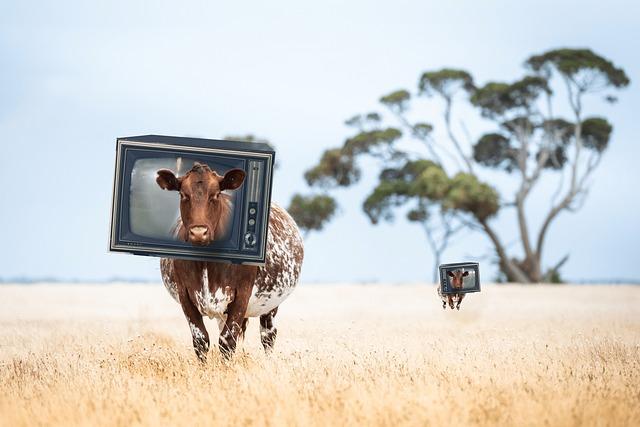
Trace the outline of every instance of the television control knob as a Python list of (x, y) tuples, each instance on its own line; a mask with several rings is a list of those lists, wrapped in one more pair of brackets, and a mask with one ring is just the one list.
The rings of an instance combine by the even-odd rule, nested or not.
[(256, 209), (254, 208), (250, 208), (249, 210), (249, 214), (251, 215), (255, 215), (256, 213)]
[(255, 219), (249, 219), (248, 224), (249, 222), (250, 227), (251, 226), (255, 225)]
[(247, 232), (244, 237), (245, 243), (249, 246), (254, 246), (256, 242), (256, 238), (254, 234), (250, 232)]

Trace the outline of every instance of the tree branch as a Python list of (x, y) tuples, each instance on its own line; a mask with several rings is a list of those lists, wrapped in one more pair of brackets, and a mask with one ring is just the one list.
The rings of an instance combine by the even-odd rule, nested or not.
[(442, 255), (447, 248), (451, 237), (464, 228), (465, 224), (460, 224), (454, 227), (451, 222), (452, 218), (448, 218), (446, 213), (441, 210), (440, 213), (440, 221), (443, 231), (439, 244), (438, 244), (436, 236), (433, 229), (428, 226), (428, 220), (423, 222), (422, 223), (430, 247), (434, 254), (435, 262), (433, 276), (433, 281), (437, 283), (438, 279), (438, 271), (441, 261)]
[(560, 178), (558, 184), (559, 184), (552, 196), (551, 201), (552, 206), (560, 195), (564, 186), (564, 182), (565, 172), (564, 167), (560, 172)]
[(441, 256), (441, 252), (439, 251), (433, 235), (433, 231), (430, 229), (425, 221), (422, 223), (427, 239), (429, 245), (434, 256), (434, 264), (435, 262), (432, 278), (433, 282), (437, 284), (438, 278), (438, 267), (440, 263)]
[(567, 254), (553, 267), (545, 274), (544, 281), (548, 283), (549, 282), (551, 281), (551, 278), (554, 273), (558, 273), (560, 268), (567, 262), (569, 258), (569, 254)]
[(392, 108), (389, 108), (390, 110), (399, 121), (402, 126), (410, 131), (412, 136), (417, 139), (423, 142), (426, 148), (432, 156), (436, 162), (437, 162), (444, 168), (446, 168), (441, 158), (434, 149), (435, 146), (439, 148), (452, 159), (460, 166), (458, 158), (451, 153), (444, 147), (442, 147), (438, 144), (431, 138), (427, 136), (423, 136), (418, 132), (416, 132), (415, 126), (410, 123), (407, 118), (402, 115), (402, 113)]
[(552, 207), (550, 211), (547, 215), (545, 219), (538, 235), (537, 243), (536, 248), (536, 254), (539, 259), (541, 259), (542, 250), (547, 230), (551, 223), (560, 212), (568, 207), (574, 195), (570, 191), (562, 201), (558, 204)]
[[(527, 160), (529, 148), (529, 136), (528, 129), (524, 129), (520, 125), (514, 128), (516, 139), (520, 141), (520, 148), (518, 154), (518, 166), (521, 172), (521, 185), (516, 195), (515, 202), (517, 213), (518, 223), (523, 249), (525, 253), (526, 259), (536, 263), (531, 245), (525, 211), (524, 203), (533, 183), (527, 172)], [(539, 277), (531, 277), (532, 280), (537, 281)], [(536, 265), (532, 271), (537, 271)]]
[(451, 97), (445, 96), (445, 110), (444, 115), (445, 123), (448, 135), (450, 139), (453, 143), (457, 151), (460, 156), (464, 161), (470, 174), (475, 176), (472, 164), (468, 156), (465, 155), (459, 142), (455, 136), (452, 129), (451, 122), (451, 116), (452, 102)]
[(581, 132), (582, 126), (580, 120), (580, 102), (574, 102), (572, 89), (569, 81), (565, 78), (569, 90), (570, 102), (577, 120), (575, 126), (574, 133), (575, 155), (571, 168), (570, 186), (564, 198), (556, 205), (551, 208), (545, 219), (538, 235), (536, 250), (537, 259), (541, 259), (542, 251), (545, 237), (551, 223), (562, 210), (567, 209), (578, 192), (578, 167), (579, 157), (582, 145)]

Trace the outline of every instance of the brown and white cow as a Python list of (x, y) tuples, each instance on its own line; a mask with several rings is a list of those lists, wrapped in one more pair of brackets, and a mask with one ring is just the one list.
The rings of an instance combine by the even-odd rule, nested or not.
[[(271, 204), (266, 252), (266, 262), (263, 267), (165, 258), (161, 259), (161, 270), (163, 282), (170, 294), (181, 306), (190, 328), (196, 354), (204, 362), (209, 348), (209, 335), (203, 322), (203, 316), (216, 319), (220, 330), (219, 347), (222, 354), (228, 357), (234, 352), (238, 340), (243, 337), (249, 317), (260, 317), (261, 342), (266, 351), (272, 350), (277, 332), (273, 321), (279, 306), (292, 292), (297, 284), (303, 259), (303, 242), (297, 225), (288, 213), (276, 204)], [(180, 192), (180, 218), (175, 230), (177, 237), (194, 245), (207, 245), (225, 235), (232, 208), (230, 198), (224, 191), (233, 191), (242, 185), (245, 175), (241, 169), (233, 169), (221, 176), (204, 164), (195, 163), (192, 169), (183, 176), (177, 178), (171, 170), (163, 169), (158, 171), (156, 181), (162, 189)]]
[[(439, 286), (438, 291), (443, 303), (443, 309), (446, 309), (447, 302), (451, 309), (454, 309), (454, 305), (459, 311), (461, 303), (464, 298), (465, 294), (463, 293), (442, 294)], [(451, 285), (452, 289), (463, 290), (464, 278), (469, 275), (469, 271), (464, 271), (463, 269), (459, 269), (454, 271), (447, 271), (447, 275), (449, 278)]]

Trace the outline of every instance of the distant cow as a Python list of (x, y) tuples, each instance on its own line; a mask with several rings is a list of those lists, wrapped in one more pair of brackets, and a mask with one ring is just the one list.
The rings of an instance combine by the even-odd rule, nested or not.
[[(297, 284), (303, 259), (303, 244), (297, 225), (288, 213), (273, 203), (270, 211), (265, 266), (261, 267), (200, 261), (161, 258), (161, 271), (164, 285), (175, 300), (179, 302), (190, 327), (195, 352), (202, 361), (206, 360), (210, 342), (208, 333), (203, 322), (203, 316), (216, 319), (220, 330), (219, 347), (222, 354), (228, 357), (234, 352), (237, 342), (244, 334), (249, 317), (260, 317), (261, 342), (266, 351), (272, 350), (277, 332), (273, 321), (279, 306), (291, 293)], [(233, 169), (221, 176), (204, 164), (197, 163), (183, 177), (176, 177), (172, 171), (164, 169), (158, 171), (156, 181), (161, 188), (180, 192), (180, 218), (175, 230), (177, 237), (198, 246), (207, 245), (225, 235), (232, 209), (230, 197), (222, 191), (231, 191), (241, 187), (246, 174), (241, 169)]]
[[(464, 271), (463, 269), (459, 269), (454, 271), (447, 271), (447, 275), (449, 278), (452, 288), (454, 289), (463, 290), (464, 277), (467, 277), (469, 275), (469, 271)], [(463, 293), (441, 294), (438, 288), (440, 295), (443, 302), (443, 309), (446, 309), (447, 302), (452, 310), (454, 307), (459, 310), (461, 303), (464, 298), (465, 294)]]

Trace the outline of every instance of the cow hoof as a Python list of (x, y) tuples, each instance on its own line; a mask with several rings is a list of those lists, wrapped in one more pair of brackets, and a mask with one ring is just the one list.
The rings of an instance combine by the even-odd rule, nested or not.
[(201, 363), (206, 363), (207, 357), (207, 353), (209, 349), (209, 343), (203, 338), (197, 337), (199, 338), (194, 339), (194, 349), (197, 356)]
[(275, 327), (270, 330), (265, 330), (267, 329), (261, 331), (261, 342), (263, 346), (266, 353), (270, 353), (273, 349), (275, 342), (277, 334), (277, 330)]
[(221, 354), (225, 360), (230, 360), (232, 357), (234, 353), (234, 350), (228, 348), (222, 347), (224, 346), (219, 346), (219, 349)]
[(198, 351), (196, 348), (196, 354), (198, 358), (198, 359), (202, 364), (206, 364), (207, 359), (207, 355), (206, 352)]

